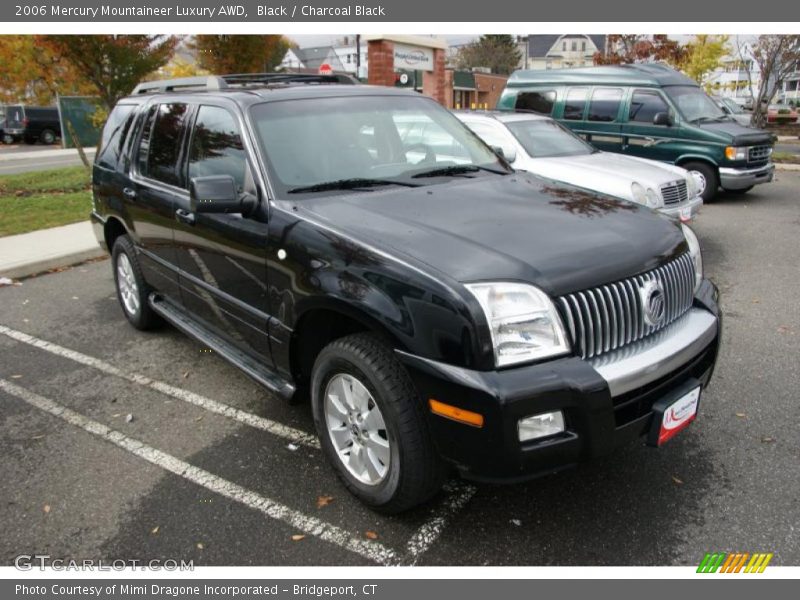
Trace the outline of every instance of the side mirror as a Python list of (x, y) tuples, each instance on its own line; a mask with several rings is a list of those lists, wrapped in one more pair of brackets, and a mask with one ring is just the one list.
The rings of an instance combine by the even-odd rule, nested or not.
[(233, 177), (229, 175), (213, 175), (192, 178), (190, 186), (190, 206), (192, 213), (246, 213), (251, 210), (252, 199), (247, 195), (240, 195)]
[(512, 163), (516, 158), (516, 151), (512, 148), (504, 148), (500, 146), (491, 146), (492, 150), (500, 157), (506, 160), (508, 163)]
[(653, 121), (653, 125), (666, 126), (670, 126), (673, 124), (672, 119), (669, 114), (670, 113), (664, 112), (660, 112), (655, 114)]

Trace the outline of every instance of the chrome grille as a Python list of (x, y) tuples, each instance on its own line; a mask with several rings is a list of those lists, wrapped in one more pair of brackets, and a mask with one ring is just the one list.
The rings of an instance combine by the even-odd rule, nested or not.
[(661, 186), (661, 194), (666, 206), (678, 204), (688, 199), (688, 196), (686, 180), (682, 179)]
[(757, 146), (753, 146), (748, 149), (748, 162), (757, 162), (767, 160), (770, 156), (772, 152), (772, 147), (769, 145), (761, 145)]
[[(583, 358), (591, 358), (619, 348), (645, 337), (661, 329), (681, 316), (691, 307), (694, 294), (695, 275), (693, 261), (688, 253), (668, 263), (641, 275), (591, 289), (573, 293), (558, 298), (558, 304), (575, 352)], [(659, 281), (663, 289), (665, 298), (665, 319), (657, 326), (649, 326), (644, 319), (644, 311), (639, 291), (646, 282), (654, 279)]]

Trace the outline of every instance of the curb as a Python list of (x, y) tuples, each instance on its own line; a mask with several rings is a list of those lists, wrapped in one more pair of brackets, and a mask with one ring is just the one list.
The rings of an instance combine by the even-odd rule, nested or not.
[(98, 246), (97, 248), (74, 252), (68, 254), (50, 257), (38, 260), (28, 263), (20, 264), (0, 272), (0, 276), (12, 279), (19, 279), (46, 272), (54, 269), (72, 266), (82, 263), (89, 260), (107, 256), (106, 252)]
[(775, 163), (775, 169), (779, 171), (800, 171), (800, 164), (782, 163)]
[[(70, 157), (78, 157), (79, 155), (76, 149), (54, 149), (52, 150), (45, 150), (25, 152), (0, 153), (0, 162), (11, 162), (19, 160), (29, 160), (39, 158)], [(92, 155), (96, 152), (96, 148), (84, 149), (85, 154)]]

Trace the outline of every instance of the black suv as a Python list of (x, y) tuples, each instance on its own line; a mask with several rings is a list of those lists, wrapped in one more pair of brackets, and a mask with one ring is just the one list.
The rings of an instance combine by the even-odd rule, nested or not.
[(99, 242), (111, 251), (117, 291), (125, 316), (136, 328), (149, 329), (163, 319), (196, 338), (282, 398), (310, 396), (321, 446), (347, 487), (368, 505), (387, 512), (404, 510), (426, 500), (438, 490), (449, 466), (476, 480), (515, 481), (568, 467), (643, 436), (658, 446), (694, 419), (701, 389), (709, 382), (721, 337), (716, 287), (703, 278), (699, 243), (692, 232), (638, 205), (517, 172), (434, 100), (405, 90), (328, 82), (324, 77), (256, 75), (146, 83), (118, 104), (108, 119), (94, 166), (92, 222)]
[(11, 105), (6, 108), (5, 126), (3, 131), (4, 137), (4, 143), (10, 143), (15, 140), (22, 139), (28, 144), (33, 144), (39, 141), (46, 145), (53, 145), (61, 135), (61, 127), (58, 107), (40, 107), (21, 105)]

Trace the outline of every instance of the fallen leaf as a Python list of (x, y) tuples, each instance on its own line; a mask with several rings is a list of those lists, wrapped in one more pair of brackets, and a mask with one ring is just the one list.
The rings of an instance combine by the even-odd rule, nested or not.
[(128, 424), (129, 423), (133, 422), (134, 418), (132, 414), (127, 414), (125, 418), (125, 420)]
[(671, 477), (673, 481), (676, 485), (683, 485), (684, 482), (681, 479), (674, 475), (671, 476)]
[(37, 440), (42, 439), (47, 436), (44, 435), (46, 434), (41, 434), (39, 435), (33, 436), (29, 439), (33, 440)]
[(201, 416), (196, 417), (194, 420), (198, 422), (202, 420), (203, 419), (203, 415), (199, 415)]
[(22, 378), (22, 375), (20, 374), (15, 374), (10, 376), (12, 377), (10, 378), (14, 379), (18, 379)]
[(324, 496), (319, 496), (317, 500), (317, 508), (321, 508), (326, 506), (332, 502), (334, 498), (334, 497), (326, 495), (322, 495)]
[(151, 530), (151, 534), (155, 535), (156, 534), (159, 532), (160, 526), (156, 526)]
[(369, 539), (374, 540), (378, 539), (378, 535), (376, 532), (367, 530), (364, 535)]
[(520, 527), (522, 524), (521, 520), (517, 519), (510, 519), (510, 523), (518, 527)]
[(73, 300), (77, 300), (80, 298), (76, 296), (73, 296), (72, 298)]
[(187, 371), (183, 373), (183, 378), (186, 379), (189, 377), (190, 372), (188, 371)]
[(744, 418), (747, 416), (746, 413), (742, 412), (737, 412), (736, 411), (735, 416), (739, 418)]
[(761, 442), (764, 443), (772, 443), (776, 441), (776, 439), (772, 437), (766, 436), (764, 437), (762, 437)]
[(299, 449), (300, 448), (296, 445), (292, 443), (287, 444), (287, 448), (291, 451), (295, 451)]
[(306, 536), (302, 534), (296, 534), (291, 536), (292, 541), (299, 541), (303, 540)]
[(781, 326), (777, 328), (777, 332), (780, 333), (791, 333), (791, 328), (787, 326)]
[(51, 508), (49, 504), (45, 504), (43, 507), (43, 511), (45, 514), (49, 514), (51, 510)]
[(204, 549), (204, 544), (199, 542), (196, 545), (197, 549), (202, 550)]
[(121, 415), (121, 413), (116, 413), (111, 416), (118, 419)]
[(758, 304), (760, 303), (760, 299), (753, 299), (752, 302), (754, 304)]

